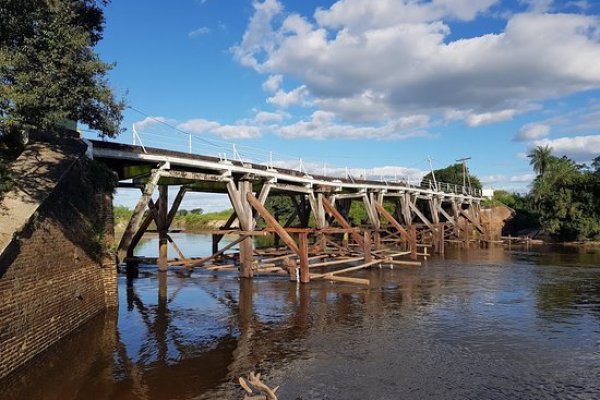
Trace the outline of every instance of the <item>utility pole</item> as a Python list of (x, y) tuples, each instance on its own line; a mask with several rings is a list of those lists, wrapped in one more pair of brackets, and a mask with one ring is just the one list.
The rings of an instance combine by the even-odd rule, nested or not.
[(429, 163), (432, 176), (433, 181), (434, 183), (434, 187), (437, 192), (438, 188), (434, 172), (432, 165), (432, 159), (430, 155), (427, 158), (427, 159)]
[(457, 162), (461, 162), (463, 167), (463, 188), (467, 188), (467, 182), (468, 184), (469, 189), (471, 185), (470, 181), (470, 178), (468, 173), (467, 160), (471, 160), (471, 157), (466, 157), (456, 160)]

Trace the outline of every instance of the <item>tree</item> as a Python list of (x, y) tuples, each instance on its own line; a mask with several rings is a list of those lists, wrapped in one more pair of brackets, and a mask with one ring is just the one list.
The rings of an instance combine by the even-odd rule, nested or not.
[(555, 158), (552, 154), (552, 148), (547, 145), (544, 146), (538, 146), (529, 153), (527, 157), (531, 158), (530, 159), (530, 165), (532, 165), (535, 172), (539, 175), (544, 175), (548, 168)]
[[(437, 182), (441, 182), (459, 185), (463, 185), (464, 173), (463, 168), (463, 164), (459, 163), (456, 163), (445, 168), (436, 170), (433, 171)], [(479, 180), (476, 176), (469, 174), (469, 179), (473, 188), (480, 189), (482, 188), (481, 182)], [(433, 181), (433, 177), (431, 173), (429, 173), (422, 179)]]
[(100, 135), (112, 137), (119, 134), (124, 102), (116, 99), (105, 77), (112, 66), (101, 61), (92, 48), (102, 37), (104, 19), (101, 7), (109, 1), (83, 0), (4, 0), (0, 5), (0, 139), (6, 147), (16, 146), (15, 136), (19, 138), (26, 132), (39, 130), (60, 135), (63, 131), (57, 125), (67, 120), (79, 121), (98, 131)]

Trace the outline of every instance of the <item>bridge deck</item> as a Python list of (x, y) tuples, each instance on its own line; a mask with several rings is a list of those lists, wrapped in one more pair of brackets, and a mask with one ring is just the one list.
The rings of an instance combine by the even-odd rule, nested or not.
[[(232, 177), (238, 178), (242, 176), (255, 181), (271, 181), (303, 187), (308, 189), (317, 188), (327, 191), (342, 193), (354, 193), (363, 191), (383, 191), (389, 195), (407, 193), (426, 198), (434, 197), (454, 198), (470, 201), (477, 201), (481, 198), (479, 190), (445, 183), (438, 183), (437, 190), (428, 180), (415, 185), (400, 181), (378, 181), (316, 175), (311, 175), (297, 171), (283, 168), (273, 168), (260, 164), (231, 160), (224, 160), (214, 157), (146, 147), (92, 140), (94, 158), (103, 160), (119, 173), (120, 179), (142, 178), (149, 173), (152, 168), (157, 168), (161, 163), (169, 169), (206, 174), (205, 179), (200, 175), (195, 176), (194, 181), (224, 182)], [(201, 191), (226, 192), (225, 186), (216, 184), (196, 187)], [(182, 176), (179, 180), (174, 180), (173, 184), (185, 183), (186, 179)]]

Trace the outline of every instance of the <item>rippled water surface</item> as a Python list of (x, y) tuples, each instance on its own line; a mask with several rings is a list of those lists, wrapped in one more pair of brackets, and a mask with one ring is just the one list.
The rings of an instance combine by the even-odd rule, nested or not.
[(140, 278), (128, 284), (123, 276), (119, 282), (119, 310), (100, 316), (26, 368), (0, 384), (3, 399), (241, 399), (243, 394), (236, 384), (237, 378), (253, 370), (262, 372), (268, 383), (281, 386), (279, 399), (600, 399), (600, 251), (574, 248), (509, 250), (497, 249), (449, 253), (445, 259), (432, 259), (418, 268), (374, 269), (351, 275), (371, 279), (371, 288), (321, 281), (298, 287), (281, 278), (265, 277), (241, 281), (233, 274), (197, 272), (186, 278), (173, 272), (160, 279), (151, 269), (143, 270)]

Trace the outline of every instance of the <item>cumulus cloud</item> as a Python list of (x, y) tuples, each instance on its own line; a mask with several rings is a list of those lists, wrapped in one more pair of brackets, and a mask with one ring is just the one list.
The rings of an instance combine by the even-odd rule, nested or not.
[(207, 133), (211, 133), (226, 139), (246, 139), (260, 137), (261, 133), (259, 127), (244, 124), (228, 125), (223, 125), (217, 122), (204, 119), (192, 119), (177, 125), (177, 128), (186, 132), (200, 134)]
[(263, 90), (270, 92), (276, 92), (280, 87), (283, 80), (283, 76), (276, 74), (278, 75), (273, 75), (269, 76), (262, 86)]
[(532, 147), (539, 146), (548, 146), (552, 148), (554, 155), (559, 156), (559, 157), (565, 155), (568, 157), (581, 162), (589, 161), (600, 155), (600, 135), (591, 135), (587, 136), (564, 137), (555, 139), (542, 139), (533, 142)]
[(344, 178), (348, 175), (354, 178), (361, 179), (379, 180), (383, 179), (389, 182), (397, 181), (405, 181), (418, 182), (429, 172), (415, 168), (411, 168), (399, 166), (386, 166), (367, 168), (351, 168), (337, 166), (311, 161), (303, 161), (301, 165), (300, 160), (277, 160), (272, 163), (275, 168), (289, 169), (314, 175), (325, 175), (329, 177), (337, 177)]
[(504, 121), (511, 120), (517, 112), (516, 110), (511, 109), (507, 110), (503, 110), (494, 112), (489, 112), (478, 114), (467, 113), (466, 116), (465, 121), (468, 126), (474, 127), (482, 125), (491, 124)]
[(256, 114), (253, 120), (254, 123), (260, 125), (271, 123), (277, 123), (281, 122), (285, 119), (290, 117), (290, 115), (286, 113), (282, 112), (272, 112), (260, 111), (256, 113)]
[(146, 130), (152, 127), (166, 123), (173, 123), (176, 121), (160, 116), (147, 116), (143, 120), (135, 122), (133, 124), (136, 130), (139, 132)]
[(188, 36), (193, 38), (196, 37), (202, 36), (207, 34), (210, 33), (210, 29), (208, 27), (204, 26), (203, 26), (188, 33)]
[(551, 128), (548, 124), (532, 123), (528, 123), (530, 124), (523, 125), (513, 139), (516, 141), (528, 141), (540, 139), (546, 137), (550, 132)]
[[(600, 87), (600, 68), (589, 68), (600, 61), (600, 23), (598, 17), (578, 14), (528, 12), (510, 16), (503, 31), (469, 38), (449, 40), (450, 30), (446, 20), (472, 20), (496, 3), (492, 0), (434, 0), (430, 1), (386, 0), (339, 0), (330, 7), (317, 10), (312, 18), (297, 14), (285, 14), (282, 5), (275, 0), (254, 3), (255, 12), (240, 43), (233, 50), (236, 59), (243, 65), (249, 66), (261, 73), (294, 77), (320, 110), (335, 113), (337, 117), (349, 120), (377, 121), (377, 109), (380, 122), (408, 114), (459, 114), (468, 126), (476, 126), (508, 120), (538, 102)], [(286, 104), (283, 91), (269, 99), (272, 104)], [(357, 115), (356, 109), (362, 107), (366, 112)]]
[(492, 185), (502, 183), (512, 183), (510, 184), (519, 183), (529, 183), (537, 176), (532, 173), (522, 174), (509, 176), (505, 175), (496, 175), (484, 176), (480, 178), (480, 181), (485, 184)]
[(392, 120), (383, 125), (377, 126), (358, 126), (340, 123), (336, 121), (334, 113), (323, 111), (315, 111), (308, 121), (302, 120), (290, 125), (279, 127), (277, 133), (281, 136), (287, 138), (305, 138), (320, 139), (333, 138), (356, 139), (406, 139), (414, 137), (427, 136), (423, 129), (429, 126), (429, 117), (425, 115), (413, 115)]
[(278, 89), (275, 94), (267, 99), (267, 103), (269, 103), (282, 108), (287, 108), (294, 105), (308, 105), (309, 103), (307, 99), (308, 93), (306, 86), (302, 85), (286, 93), (283, 89)]

